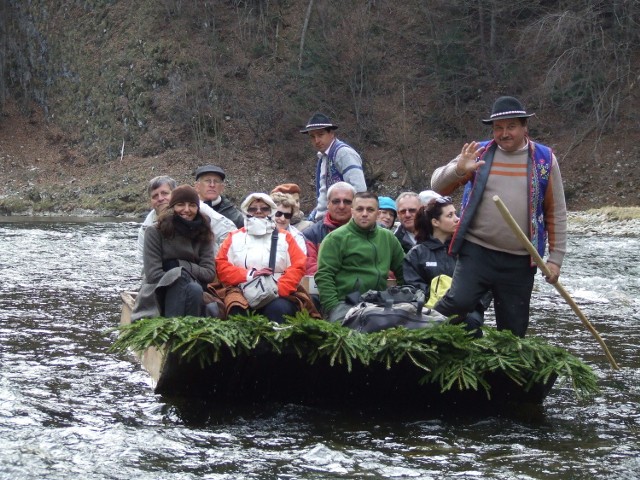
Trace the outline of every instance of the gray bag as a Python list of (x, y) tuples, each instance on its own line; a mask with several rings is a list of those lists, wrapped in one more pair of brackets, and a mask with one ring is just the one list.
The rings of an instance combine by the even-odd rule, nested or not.
[[(259, 309), (265, 306), (274, 300), (278, 298), (278, 285), (273, 275), (256, 277), (242, 285), (243, 294), (247, 300), (251, 308), (255, 309)], [(276, 226), (272, 234), (271, 251), (270, 253), (269, 268), (273, 271), (275, 267), (275, 259), (277, 247), (278, 235), (278, 230)]]
[(278, 297), (278, 286), (276, 281), (272, 275), (256, 277), (242, 286), (243, 294), (247, 300), (251, 308), (258, 309), (263, 307)]

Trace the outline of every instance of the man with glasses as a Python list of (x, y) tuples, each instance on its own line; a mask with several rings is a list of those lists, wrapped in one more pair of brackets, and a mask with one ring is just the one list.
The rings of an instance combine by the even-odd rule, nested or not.
[(316, 221), (321, 221), (328, 209), (328, 190), (333, 184), (343, 181), (353, 185), (357, 193), (367, 189), (360, 155), (350, 146), (336, 137), (335, 130), (339, 127), (333, 124), (327, 116), (321, 113), (315, 113), (308, 121), (304, 129), (300, 130), (300, 133), (309, 135), (313, 148), (317, 151), (316, 188), (317, 206), (311, 214), (309, 220)]
[(352, 218), (346, 225), (342, 226), (327, 236), (321, 246), (318, 262), (318, 268), (315, 278), (318, 287), (323, 314), (330, 321), (342, 321), (353, 304), (347, 301), (347, 296), (356, 292), (363, 293), (369, 290), (386, 290), (387, 284), (388, 272), (393, 272), (399, 284), (403, 284), (403, 265), (404, 253), (400, 244), (391, 231), (377, 225), (379, 210), (378, 197), (370, 192), (358, 192), (352, 202)]
[(327, 193), (328, 201), (328, 210), (322, 219), (306, 229), (302, 232), (306, 239), (307, 249), (307, 262), (306, 275), (314, 275), (317, 270), (317, 262), (319, 246), (328, 233), (345, 224), (351, 219), (352, 213), (351, 207), (356, 191), (354, 187), (350, 184), (345, 182), (337, 182), (330, 187)]
[(395, 235), (400, 242), (405, 253), (407, 253), (412, 247), (416, 245), (415, 232), (415, 216), (417, 211), (421, 204), (418, 194), (414, 192), (403, 192), (397, 197), (396, 202), (397, 211), (400, 224), (396, 230)]
[(549, 253), (547, 263), (551, 274), (546, 280), (550, 283), (557, 282), (566, 249), (566, 207), (562, 181), (557, 160), (551, 148), (529, 139), (527, 121), (530, 116), (516, 97), (499, 97), (495, 102), (490, 117), (481, 121), (486, 125), (491, 125), (493, 138), (489, 141), (466, 143), (456, 158), (434, 172), (431, 181), (433, 189), (441, 194), (449, 194), (461, 185), (465, 185), (459, 222), (450, 245), (450, 253), (458, 256), (451, 287), (433, 308), (446, 316), (469, 313), (488, 290), (493, 293), (496, 323), (499, 330), (506, 329), (523, 338), (528, 327), (530, 302), (536, 268), (528, 252), (504, 221), (493, 200), (494, 195), (499, 195), (509, 209), (516, 222), (542, 257), (548, 244)]
[(223, 169), (214, 165), (206, 165), (198, 168), (195, 173), (195, 188), (201, 200), (215, 211), (228, 218), (239, 228), (244, 227), (244, 219), (242, 214), (238, 208), (234, 206), (228, 198), (223, 196), (224, 188), (224, 183), (226, 176)]

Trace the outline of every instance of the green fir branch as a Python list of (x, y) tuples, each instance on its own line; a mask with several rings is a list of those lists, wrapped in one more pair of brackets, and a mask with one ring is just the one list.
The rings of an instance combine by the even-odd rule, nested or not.
[(295, 352), (301, 360), (309, 363), (326, 362), (331, 366), (342, 365), (350, 372), (356, 363), (366, 366), (376, 362), (389, 370), (402, 363), (399, 368), (416, 368), (425, 373), (419, 382), (437, 384), (443, 392), (453, 389), (464, 390), (477, 390), (481, 388), (490, 396), (490, 387), (486, 376), (499, 371), (527, 390), (539, 383), (545, 383), (556, 377), (569, 383), (580, 398), (588, 397), (598, 392), (597, 378), (591, 368), (565, 350), (551, 345), (539, 337), (520, 338), (507, 331), (483, 328), (483, 337), (475, 338), (460, 326), (447, 324), (416, 330), (396, 328), (370, 334), (363, 334), (334, 323), (314, 319), (305, 313), (298, 313), (282, 324), (276, 324), (259, 315), (235, 316), (225, 321), (211, 318), (162, 318), (144, 319), (118, 329), (120, 334), (111, 348), (114, 352), (142, 351), (149, 347), (166, 347), (188, 361), (196, 361), (202, 366), (218, 362), (225, 351), (233, 356), (250, 355), (259, 344), (277, 353)]

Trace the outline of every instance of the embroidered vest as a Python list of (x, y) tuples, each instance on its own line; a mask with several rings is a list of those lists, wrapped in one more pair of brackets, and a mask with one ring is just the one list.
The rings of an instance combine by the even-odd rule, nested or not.
[[(529, 161), (527, 167), (527, 173), (529, 180), (529, 193), (528, 197), (529, 213), (529, 237), (532, 243), (536, 248), (540, 256), (544, 256), (547, 239), (547, 233), (544, 220), (544, 199), (551, 171), (553, 155), (551, 148), (529, 140)], [(486, 148), (479, 160), (485, 160), (485, 165), (477, 170), (465, 186), (462, 200), (460, 222), (451, 242), (450, 250), (452, 254), (457, 253), (463, 242), (465, 234), (478, 206), (488, 179), (497, 145), (493, 140), (479, 143)]]
[[(327, 154), (327, 162), (325, 174), (325, 182), (327, 191), (331, 185), (344, 180), (343, 173), (345, 172), (340, 172), (335, 164), (336, 155), (339, 149), (348, 146), (345, 142), (335, 139)], [(321, 178), (322, 172), (321, 174), (322, 157), (320, 157), (317, 163), (316, 180), (316, 196), (318, 196), (320, 191)]]

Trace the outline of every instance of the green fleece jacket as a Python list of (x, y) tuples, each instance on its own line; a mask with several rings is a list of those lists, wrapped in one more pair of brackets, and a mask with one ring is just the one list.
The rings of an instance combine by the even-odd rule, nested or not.
[(362, 294), (368, 290), (384, 290), (387, 286), (388, 271), (394, 272), (399, 285), (403, 283), (402, 271), (404, 252), (400, 243), (391, 231), (377, 226), (370, 230), (364, 230), (357, 226), (353, 219), (326, 236), (320, 245), (318, 268), (315, 279), (319, 292), (321, 304), (324, 311), (328, 312), (348, 295), (358, 289)]

